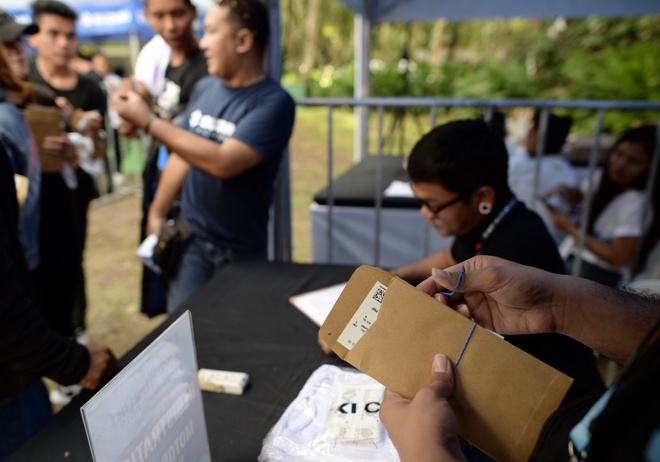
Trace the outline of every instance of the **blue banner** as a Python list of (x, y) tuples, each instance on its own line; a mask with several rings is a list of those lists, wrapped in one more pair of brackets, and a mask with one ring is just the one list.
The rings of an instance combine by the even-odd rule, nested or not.
[[(149, 40), (154, 34), (146, 19), (144, 12), (144, 2), (140, 0), (85, 0), (65, 2), (78, 13), (77, 30), (79, 41), (101, 41), (110, 39), (125, 40), (132, 34), (136, 34), (141, 42)], [(28, 24), (32, 22), (32, 10), (29, 3), (18, 0), (9, 5), (3, 5), (8, 1), (0, 0), (0, 6), (13, 16), (17, 22)], [(201, 19), (210, 5), (208, 0), (197, 0), (192, 2), (197, 6), (198, 14), (198, 24), (202, 23)]]

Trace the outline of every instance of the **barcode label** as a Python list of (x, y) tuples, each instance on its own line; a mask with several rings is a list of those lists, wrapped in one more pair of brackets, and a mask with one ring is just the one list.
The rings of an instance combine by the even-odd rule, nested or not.
[(339, 337), (337, 341), (349, 350), (357, 343), (377, 319), (382, 302), (387, 291), (387, 287), (380, 282), (376, 282), (355, 313)]

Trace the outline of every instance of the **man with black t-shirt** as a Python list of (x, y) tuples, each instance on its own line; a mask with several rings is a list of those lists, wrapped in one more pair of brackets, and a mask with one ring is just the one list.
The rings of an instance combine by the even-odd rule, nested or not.
[[(198, 41), (193, 30), (193, 22), (197, 14), (195, 6), (188, 0), (145, 0), (145, 15), (150, 25), (165, 41), (170, 48), (170, 60), (165, 72), (165, 81), (163, 91), (154, 98), (155, 107), (159, 116), (165, 119), (176, 121), (176, 116), (183, 111), (198, 80), (207, 75), (206, 59), (198, 46)], [(149, 208), (153, 200), (160, 176), (166, 165), (170, 153), (165, 146), (152, 139), (148, 152), (143, 175), (143, 218), (141, 226), (141, 238), (145, 239), (146, 219)], [(166, 281), (159, 275), (145, 267), (142, 280), (142, 311), (149, 314), (156, 314), (165, 310)]]
[(197, 13), (195, 6), (188, 0), (145, 0), (145, 13), (149, 23), (158, 34), (162, 36), (170, 48), (170, 61), (165, 72), (165, 82), (163, 91), (156, 97), (155, 102), (160, 118), (172, 119), (183, 111), (198, 80), (207, 75), (206, 60), (198, 45), (198, 41), (194, 33), (192, 26)]
[(95, 82), (75, 72), (70, 64), (76, 53), (77, 44), (76, 31), (77, 13), (64, 3), (50, 0), (40, 0), (33, 4), (33, 22), (39, 26), (39, 32), (29, 37), (29, 42), (36, 50), (35, 60), (30, 65), (31, 80), (49, 89), (56, 99), (40, 97), (37, 102), (46, 105), (58, 104), (65, 114), (67, 131), (79, 133), (46, 138), (40, 149), (59, 151), (72, 148), (73, 141), (80, 161), (75, 169), (68, 163), (61, 172), (42, 173), (42, 199), (40, 243), (41, 247), (41, 265), (36, 278), (41, 305), (50, 324), (63, 335), (72, 335), (75, 329), (84, 329), (79, 335), (84, 334), (85, 288), (82, 260), (86, 236), (87, 212), (90, 201), (97, 195), (96, 186), (89, 172), (93, 172), (96, 159), (103, 155), (106, 146), (101, 137), (102, 116), (105, 112), (107, 104), (104, 94)]

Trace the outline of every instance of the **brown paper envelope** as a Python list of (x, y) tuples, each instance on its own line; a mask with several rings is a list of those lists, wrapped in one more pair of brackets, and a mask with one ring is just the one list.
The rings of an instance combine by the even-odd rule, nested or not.
[(59, 172), (63, 169), (64, 158), (59, 154), (46, 151), (41, 147), (44, 137), (64, 134), (62, 116), (58, 108), (49, 106), (35, 105), (29, 105), (25, 111), (25, 118), (35, 138), (41, 161), (41, 171), (46, 173), (55, 172)]
[[(430, 383), (432, 358), (438, 353), (446, 354), (455, 363), (473, 327), (473, 322), (403, 281), (383, 271), (363, 266), (356, 271), (320, 331), (322, 337), (340, 357), (385, 385), (390, 389), (410, 398), (421, 388)], [(477, 325), (470, 339), (456, 371), (456, 389), (450, 400), (457, 417), (460, 435), (496, 459), (518, 461), (528, 460), (544, 423), (552, 412), (558, 407), (572, 383), (571, 379)], [(388, 286), (377, 320), (350, 351), (336, 341), (338, 337), (376, 281)]]

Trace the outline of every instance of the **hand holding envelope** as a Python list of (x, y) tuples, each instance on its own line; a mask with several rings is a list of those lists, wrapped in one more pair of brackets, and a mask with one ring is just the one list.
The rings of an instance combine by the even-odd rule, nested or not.
[(449, 400), (456, 415), (459, 434), (497, 460), (527, 460), (533, 449), (542, 427), (549, 415), (558, 407), (572, 383), (572, 379), (513, 346), (494, 334), (478, 326), (472, 321), (389, 273), (363, 265), (355, 272), (320, 330), (320, 336), (340, 357), (396, 392), (409, 399), (431, 382), (430, 365), (437, 353), (444, 353), (454, 365), (462, 357), (455, 371), (456, 388)]
[[(459, 442), (456, 417), (448, 401), (455, 388), (455, 383), (452, 365), (444, 355), (437, 354), (433, 362), (431, 383), (416, 394), (414, 400), (408, 400), (390, 390), (386, 390), (380, 409), (380, 417), (388, 432), (389, 436), (396, 448), (402, 461), (425, 460), (445, 461), (450, 460), (463, 461), (465, 459)], [(424, 455), (419, 457), (422, 450)]]

